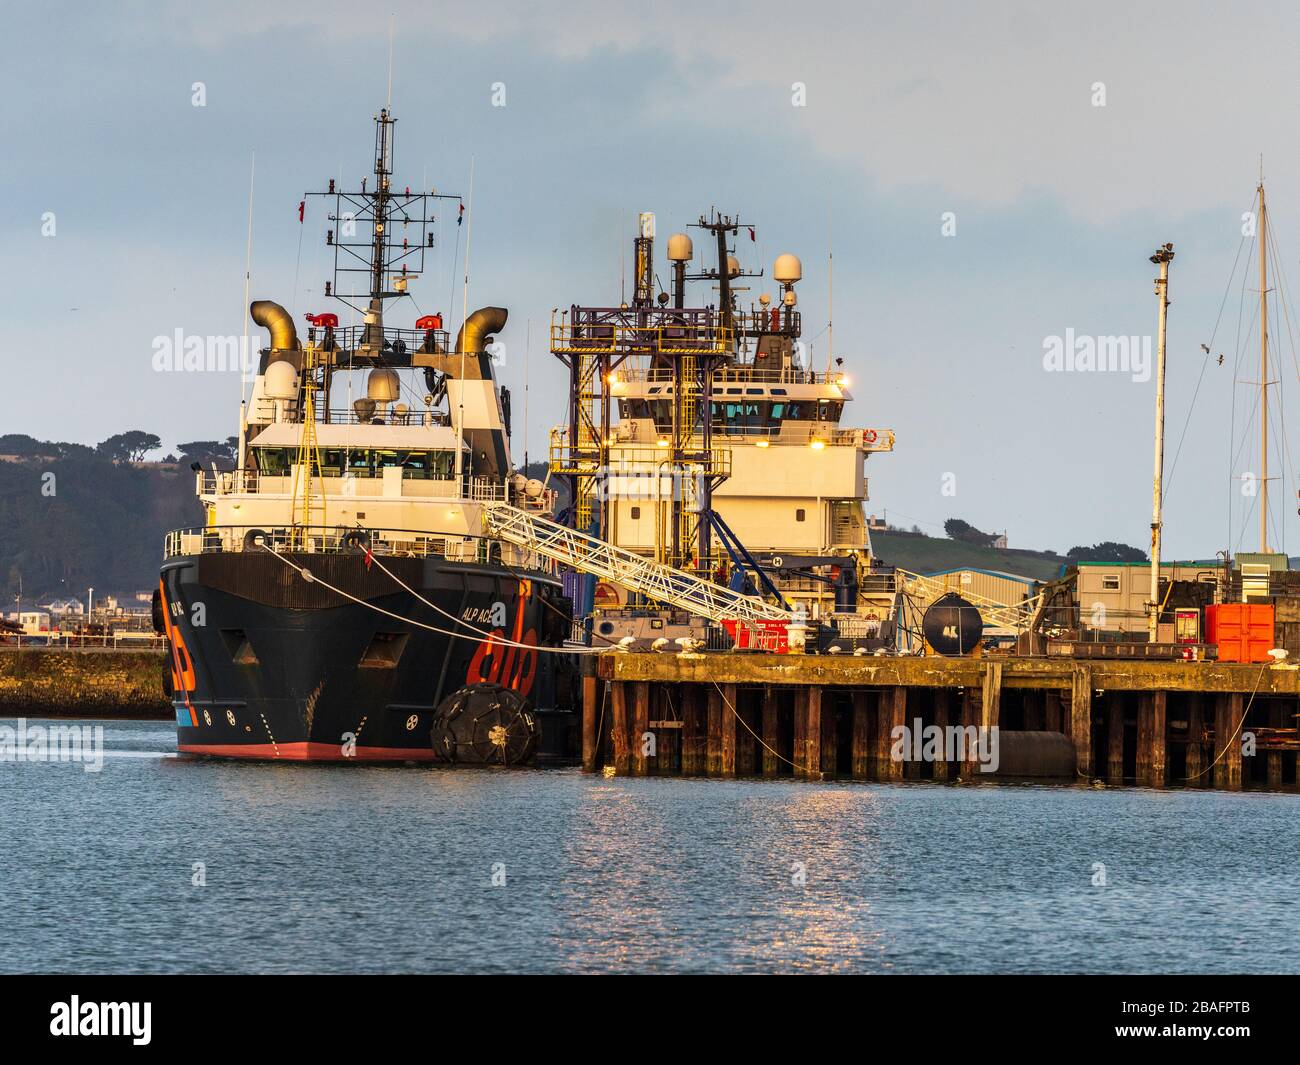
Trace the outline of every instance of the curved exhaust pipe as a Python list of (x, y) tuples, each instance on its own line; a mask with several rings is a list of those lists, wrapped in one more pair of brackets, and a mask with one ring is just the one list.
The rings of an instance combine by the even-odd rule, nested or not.
[(508, 317), (508, 309), (499, 307), (483, 307), (472, 313), (465, 321), (458, 333), (454, 350), (455, 354), (483, 354), (485, 338), (500, 331), (504, 326)]
[(250, 305), (250, 316), (255, 323), (269, 330), (270, 336), (270, 349), (275, 350), (299, 350), (299, 342), (292, 316), (280, 305), (270, 300), (257, 300)]

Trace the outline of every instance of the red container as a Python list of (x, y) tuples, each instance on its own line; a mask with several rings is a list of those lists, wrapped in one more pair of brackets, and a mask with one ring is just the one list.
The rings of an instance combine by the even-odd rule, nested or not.
[(1218, 646), (1218, 660), (1224, 662), (1270, 662), (1268, 651), (1274, 647), (1274, 608), (1272, 604), (1250, 603), (1226, 603), (1206, 606), (1206, 642)]
[(720, 623), (732, 639), (736, 649), (757, 650), (781, 654), (788, 654), (788, 636), (786, 623), (777, 621), (764, 621), (750, 623), (733, 620), (724, 620)]

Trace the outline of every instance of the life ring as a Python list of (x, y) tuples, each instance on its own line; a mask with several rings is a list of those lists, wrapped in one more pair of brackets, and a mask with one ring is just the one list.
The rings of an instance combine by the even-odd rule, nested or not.
[(877, 438), (877, 432), (872, 429), (865, 429), (863, 432), (863, 438), (865, 443), (872, 444), (876, 442)]

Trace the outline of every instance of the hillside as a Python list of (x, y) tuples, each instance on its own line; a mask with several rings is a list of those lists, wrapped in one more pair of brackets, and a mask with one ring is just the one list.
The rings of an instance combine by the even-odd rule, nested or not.
[(888, 532), (872, 532), (871, 539), (875, 552), (884, 562), (917, 572), (927, 573), (962, 567), (1004, 571), (1041, 580), (1055, 579), (1068, 560), (1054, 553), (981, 547), (946, 538), (940, 538), (894, 531)]
[(21, 582), (24, 603), (30, 605), (34, 598), (73, 596), (84, 599), (89, 586), (96, 588), (96, 597), (151, 589), (156, 584), (165, 533), (174, 528), (202, 524), (202, 512), (193, 491), (194, 480), (188, 469), (114, 461), (90, 449), (65, 445), (61, 453), (44, 456), (13, 457), (0, 462), (0, 587), (6, 608), (12, 609)]

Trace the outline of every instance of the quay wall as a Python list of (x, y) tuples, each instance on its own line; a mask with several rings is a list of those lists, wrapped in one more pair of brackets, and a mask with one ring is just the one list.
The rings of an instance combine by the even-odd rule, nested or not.
[(148, 719), (171, 719), (173, 714), (162, 687), (162, 671), (167, 660), (164, 652), (155, 650), (65, 649), (1, 647), (0, 652), (0, 717), (122, 717)]

